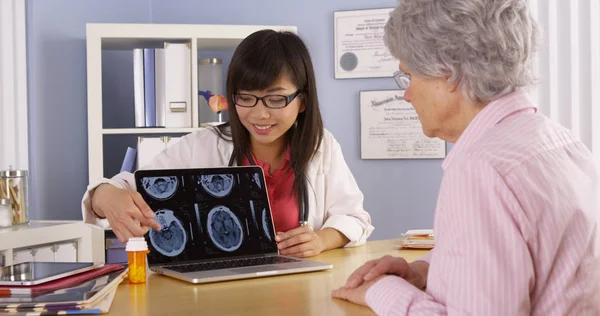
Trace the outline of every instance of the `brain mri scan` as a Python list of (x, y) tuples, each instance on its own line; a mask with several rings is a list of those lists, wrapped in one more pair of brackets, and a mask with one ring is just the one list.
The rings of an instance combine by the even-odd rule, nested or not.
[(162, 227), (161, 231), (150, 230), (150, 240), (154, 248), (164, 255), (171, 257), (179, 255), (185, 248), (187, 237), (182, 224), (174, 215), (173, 211), (169, 210), (160, 210), (155, 213), (155, 219)]
[(265, 235), (269, 241), (273, 241), (271, 239), (271, 234), (270, 232), (271, 228), (271, 224), (267, 216), (267, 210), (265, 209), (263, 209), (262, 214), (262, 225)]
[(232, 191), (234, 180), (233, 174), (221, 174), (219, 175), (202, 175), (199, 181), (202, 186), (206, 192), (215, 197), (224, 197), (228, 195)]
[(253, 176), (253, 180), (257, 185), (258, 187), (262, 189), (262, 187), (260, 179), (260, 175), (258, 173), (254, 173)]
[(215, 207), (209, 212), (207, 222), (207, 228), (209, 235), (215, 246), (224, 251), (231, 252), (236, 250), (241, 246), (243, 239), (243, 232), (241, 223), (237, 216), (227, 207), (219, 205)]
[(142, 185), (145, 191), (153, 198), (157, 200), (166, 200), (172, 197), (176, 191), (178, 186), (178, 182), (177, 177), (173, 176), (169, 176), (165, 177), (147, 177), (142, 179)]

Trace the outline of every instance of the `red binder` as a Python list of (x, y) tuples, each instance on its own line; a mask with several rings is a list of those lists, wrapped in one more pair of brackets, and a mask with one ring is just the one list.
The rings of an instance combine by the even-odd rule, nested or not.
[(45, 283), (31, 286), (16, 286), (4, 287), (0, 286), (0, 296), (17, 295), (36, 295), (47, 292), (71, 287), (83, 282), (124, 268), (124, 266), (119, 264), (108, 264), (93, 270), (88, 271), (71, 276), (59, 279)]

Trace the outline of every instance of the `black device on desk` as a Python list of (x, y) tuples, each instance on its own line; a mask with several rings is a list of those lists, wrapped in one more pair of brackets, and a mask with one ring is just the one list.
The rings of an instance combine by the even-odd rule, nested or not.
[(0, 286), (27, 286), (40, 284), (65, 277), (73, 275), (94, 269), (103, 265), (103, 263), (79, 262), (25, 262), (17, 264), (11, 265), (0, 268)]
[[(275, 238), (275, 231), (263, 168), (253, 165), (210, 168), (178, 169), (137, 170), (134, 175), (138, 192), (155, 213), (155, 220), (162, 226), (160, 231), (149, 230), (145, 237), (149, 246), (148, 264), (151, 271), (194, 283), (204, 283), (325, 270), (333, 268), (331, 264), (304, 259), (288, 257), (280, 255)], [(304, 222), (301, 214), (300, 222)]]

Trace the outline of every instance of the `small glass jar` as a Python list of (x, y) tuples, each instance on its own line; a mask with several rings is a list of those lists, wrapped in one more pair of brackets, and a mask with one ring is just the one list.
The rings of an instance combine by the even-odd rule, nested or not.
[(9, 199), (12, 201), (12, 224), (23, 224), (28, 223), (30, 219), (29, 216), (28, 171), (26, 170), (13, 170), (11, 166), (8, 170), (0, 172), (0, 198)]
[(222, 60), (218, 58), (200, 58), (198, 61), (198, 88), (199, 92), (198, 101), (198, 121), (200, 126), (207, 126), (223, 122), (222, 114), (213, 111), (208, 104), (208, 99), (204, 96), (208, 93), (216, 96), (223, 95), (223, 77)]
[(12, 224), (12, 202), (10, 199), (6, 199), (0, 198), (0, 227), (10, 227)]
[(128, 253), (129, 279), (129, 283), (134, 284), (141, 284), (146, 283), (146, 256), (149, 252), (147, 243), (143, 237), (133, 237), (128, 240), (126, 246), (126, 250)]

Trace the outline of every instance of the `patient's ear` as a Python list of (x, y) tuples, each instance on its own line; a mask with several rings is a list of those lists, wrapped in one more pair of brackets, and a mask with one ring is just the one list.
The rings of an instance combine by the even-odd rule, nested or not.
[(460, 80), (454, 80), (456, 81), (452, 82), (452, 78), (451, 77), (447, 77), (446, 79), (447, 83), (446, 85), (448, 90), (448, 92), (453, 93), (458, 89), (459, 81)]

